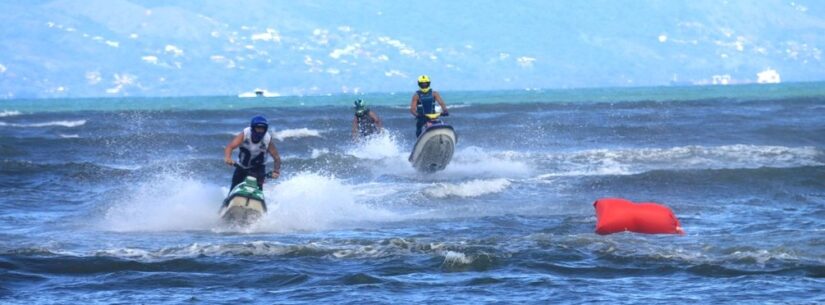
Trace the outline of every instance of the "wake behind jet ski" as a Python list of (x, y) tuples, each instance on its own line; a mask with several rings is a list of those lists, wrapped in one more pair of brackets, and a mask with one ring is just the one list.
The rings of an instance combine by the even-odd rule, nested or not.
[(417, 171), (430, 173), (445, 169), (452, 159), (457, 138), (454, 128), (440, 120), (441, 113), (433, 113), (425, 115), (428, 120), (424, 125), (424, 130), (418, 138), (414, 147), (410, 155), (409, 160)]

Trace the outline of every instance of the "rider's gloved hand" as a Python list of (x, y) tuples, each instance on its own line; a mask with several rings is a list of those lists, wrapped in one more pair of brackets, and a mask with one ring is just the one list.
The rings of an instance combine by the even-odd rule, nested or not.
[(443, 111), (441, 115), (442, 116), (449, 116), (449, 112), (445, 111)]

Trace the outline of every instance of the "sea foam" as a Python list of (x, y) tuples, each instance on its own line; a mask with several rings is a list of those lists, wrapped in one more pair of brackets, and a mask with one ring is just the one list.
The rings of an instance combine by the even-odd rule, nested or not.
[(556, 166), (559, 170), (553, 173), (542, 175), (546, 177), (554, 176), (631, 175), (653, 170), (665, 170), (672, 169), (681, 170), (704, 169), (750, 169), (763, 167), (786, 168), (804, 166), (816, 166), (823, 165), (822, 158), (823, 152), (814, 147), (761, 146), (755, 145), (738, 144), (711, 147), (701, 146), (686, 146), (666, 148), (613, 149), (605, 149), (587, 150), (573, 153), (547, 154), (542, 162), (547, 162)]
[(0, 117), (8, 117), (21, 115), (21, 112), (13, 110), (9, 111), (10, 110), (2, 110), (4, 111), (0, 112)]
[(273, 133), (273, 137), (279, 141), (283, 141), (288, 138), (293, 138), (316, 137), (321, 137), (321, 132), (317, 130), (313, 129), (303, 128), (299, 128), (297, 129), (288, 129), (277, 131)]
[(29, 124), (10, 123), (0, 122), (0, 126), (23, 127), (49, 127), (54, 126), (69, 127), (69, 128), (81, 126), (86, 124), (87, 120), (81, 120), (67, 121), (55, 121), (39, 123), (27, 123)]
[(500, 179), (482, 180), (473, 180), (458, 184), (440, 183), (434, 186), (428, 187), (423, 191), (425, 195), (435, 198), (458, 197), (464, 198), (477, 197), (489, 194), (501, 192), (510, 186), (511, 182), (507, 179), (499, 178)]
[(518, 154), (507, 151), (501, 152), (487, 151), (479, 147), (472, 146), (456, 151), (451, 162), (444, 171), (444, 176), (455, 177), (524, 177), (530, 174), (531, 170), (528, 163), (522, 158), (518, 157)]
[(405, 153), (401, 152), (396, 136), (389, 132), (386, 131), (380, 134), (371, 136), (356, 144), (345, 152), (347, 154), (360, 159), (370, 159), (372, 160), (390, 158), (403, 156)]
[(339, 179), (314, 173), (303, 172), (285, 180), (277, 182), (270, 188), (265, 185), (264, 190), (270, 212), (262, 219), (258, 230), (272, 232), (305, 231), (313, 231), (355, 226), (365, 222), (390, 221), (400, 219), (396, 214), (383, 209), (372, 207), (363, 202), (359, 202), (354, 194), (353, 187), (345, 184)]
[(150, 177), (125, 194), (120, 202), (114, 203), (109, 207), (100, 223), (102, 229), (113, 231), (169, 231), (192, 230), (209, 230), (219, 225), (218, 210), (225, 194), (220, 187), (203, 183), (192, 178), (182, 177), (172, 174)]

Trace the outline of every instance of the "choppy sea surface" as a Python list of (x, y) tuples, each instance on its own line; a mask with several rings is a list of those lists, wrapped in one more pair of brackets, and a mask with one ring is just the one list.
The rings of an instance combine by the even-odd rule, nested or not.
[[(325, 303), (346, 304), (383, 303), (471, 304), (488, 303), (590, 303), (823, 304), (825, 295), (825, 85), (816, 83), (757, 86), (478, 92), (442, 92), (452, 114), (445, 120), (454, 126), (459, 137), (453, 161), (442, 173), (416, 174), (406, 159), (414, 143), (415, 122), (407, 112), (411, 93), (361, 95), (384, 121), (388, 132), (363, 143), (350, 142), (353, 96), (255, 98), (219, 97), (44, 100), (0, 100), (0, 304), (146, 303), (151, 304)], [(222, 163), (223, 146), (257, 114), (268, 116), (283, 160), (282, 178), (268, 181), (264, 188), (270, 211), (260, 222), (246, 229), (221, 224), (216, 213), (229, 185), (233, 170)], [(658, 202), (671, 208), (682, 223), (686, 235), (596, 234), (593, 201), (604, 196)]]

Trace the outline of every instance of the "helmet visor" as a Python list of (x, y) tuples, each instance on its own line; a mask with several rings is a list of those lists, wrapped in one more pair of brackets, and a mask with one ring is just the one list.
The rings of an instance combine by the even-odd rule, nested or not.
[(266, 124), (255, 124), (254, 126), (253, 124), (253, 129), (255, 132), (262, 133), (267, 131), (268, 127), (268, 125)]
[(420, 88), (425, 89), (425, 88), (429, 88), (430, 84), (430, 82), (419, 82), (418, 85)]

